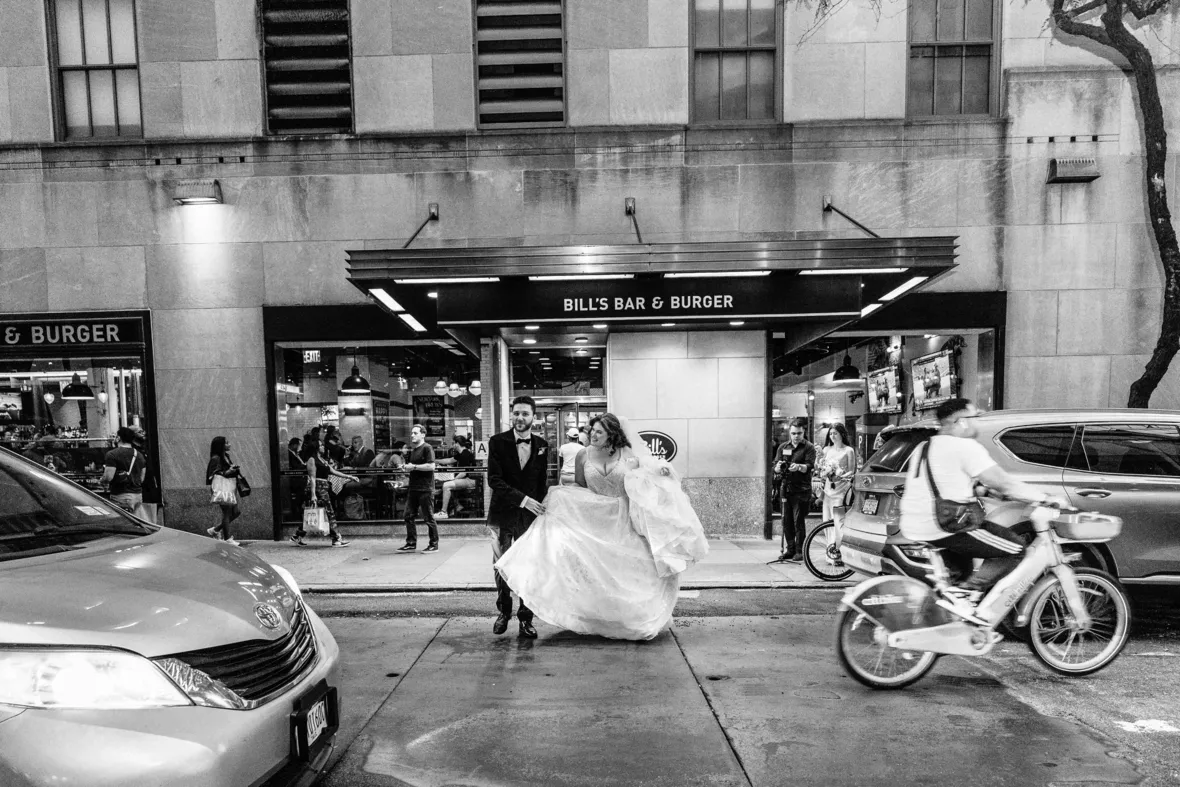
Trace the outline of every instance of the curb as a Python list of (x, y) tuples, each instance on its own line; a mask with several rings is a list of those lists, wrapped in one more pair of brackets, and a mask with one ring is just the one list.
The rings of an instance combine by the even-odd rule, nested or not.
[[(471, 592), (496, 592), (496, 587), (492, 582), (448, 585), (398, 584), (366, 584), (338, 585), (316, 584), (301, 586), (301, 592), (310, 595), (348, 595)], [(758, 589), (841, 590), (856, 584), (846, 581), (838, 583), (774, 581), (721, 581), (685, 583), (679, 590)]]

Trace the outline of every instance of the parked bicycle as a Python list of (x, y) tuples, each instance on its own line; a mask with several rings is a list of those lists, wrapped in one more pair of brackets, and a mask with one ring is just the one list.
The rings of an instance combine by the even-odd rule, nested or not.
[(821, 523), (810, 532), (804, 542), (802, 556), (804, 564), (813, 575), (824, 581), (842, 581), (850, 577), (855, 572), (845, 566), (841, 558), (840, 548), (835, 542), (835, 523), (829, 520)]
[(1036, 535), (1018, 566), (998, 581), (976, 606), (969, 605), (962, 590), (951, 585), (940, 548), (926, 547), (932, 570), (925, 582), (906, 576), (874, 576), (848, 590), (841, 601), (837, 624), (837, 654), (848, 675), (874, 689), (895, 689), (910, 685), (925, 675), (942, 655), (982, 656), (990, 652), (1003, 636), (995, 628), (1014, 611), (1013, 625), (1025, 632), (1033, 654), (1053, 671), (1072, 676), (1088, 675), (1107, 666), (1121, 653), (1129, 637), (1131, 612), (1126, 594), (1116, 579), (1106, 572), (1089, 568), (1073, 568), (1062, 548), (1061, 541), (1105, 542), (1115, 538), (1121, 530), (1121, 518), (1038, 504), (1029, 513)]

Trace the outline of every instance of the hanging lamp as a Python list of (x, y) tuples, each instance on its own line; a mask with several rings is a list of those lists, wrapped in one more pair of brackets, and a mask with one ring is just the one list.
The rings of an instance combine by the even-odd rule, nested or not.
[(856, 380), (860, 379), (860, 371), (853, 363), (847, 347), (846, 348), (846, 353), (844, 357), (842, 366), (837, 369), (832, 377), (834, 381)]
[(86, 400), (95, 398), (94, 393), (90, 386), (82, 382), (79, 374), (75, 372), (72, 377), (72, 381), (62, 389), (61, 394), (63, 400)]
[(371, 394), (371, 386), (368, 380), (361, 376), (354, 353), (354, 363), (352, 367), (350, 376), (343, 381), (341, 388), (341, 393), (350, 394), (367, 395)]

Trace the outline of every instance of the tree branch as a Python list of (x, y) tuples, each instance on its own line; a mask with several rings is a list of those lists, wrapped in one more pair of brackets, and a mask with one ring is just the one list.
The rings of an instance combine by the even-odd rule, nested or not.
[(1136, 19), (1141, 20), (1159, 11), (1168, 6), (1171, 0), (1148, 0), (1144, 3), (1139, 0), (1127, 0), (1127, 6), (1131, 13)]
[[(1064, 33), (1089, 39), (1104, 46), (1113, 47), (1114, 45), (1105, 29), (1098, 25), (1079, 22), (1074, 18), (1076, 13), (1081, 13), (1080, 9), (1065, 9), (1065, 0), (1052, 0), (1051, 15), (1055, 25)], [(1089, 3), (1081, 8), (1092, 5), (1097, 6), (1093, 3)]]
[(1082, 15), (1105, 5), (1108, 0), (1093, 0), (1081, 6), (1068, 9), (1065, 13), (1075, 20)]

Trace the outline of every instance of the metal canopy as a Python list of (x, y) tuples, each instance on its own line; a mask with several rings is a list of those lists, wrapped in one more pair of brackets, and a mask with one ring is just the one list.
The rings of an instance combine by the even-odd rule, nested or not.
[(781, 240), (594, 246), (559, 246), (348, 250), (349, 279), (364, 290), (363, 282), (467, 277), (614, 274), (650, 274), (707, 272), (790, 271), (869, 267), (949, 268), (954, 265), (956, 242), (954, 235), (932, 237)]

